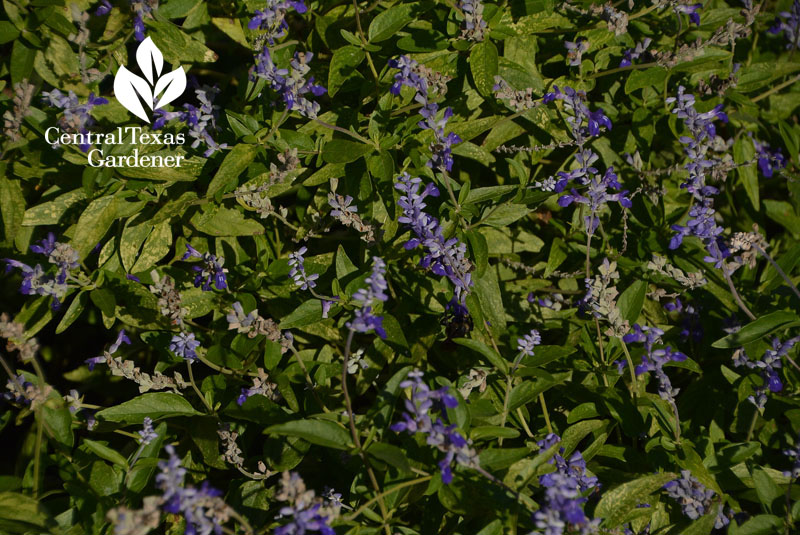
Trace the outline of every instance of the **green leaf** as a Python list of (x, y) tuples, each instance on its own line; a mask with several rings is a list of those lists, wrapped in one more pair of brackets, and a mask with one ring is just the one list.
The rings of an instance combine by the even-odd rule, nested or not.
[(652, 493), (662, 488), (664, 484), (675, 479), (677, 474), (671, 473), (661, 473), (642, 477), (625, 483), (605, 492), (601, 498), (595, 510), (595, 516), (604, 519), (603, 525), (609, 528), (617, 527), (622, 523), (628, 513), (645, 500)]
[[(22, 223), (25, 212), (25, 201), (19, 181), (15, 180), (10, 180), (5, 177), (0, 177), (0, 215), (2, 215), (2, 222), (5, 239), (9, 243), (13, 242), (17, 232)], [(4, 172), (1, 168), (0, 172)]]
[(114, 449), (109, 447), (102, 443), (88, 439), (83, 439), (82, 444), (101, 458), (118, 465), (126, 469), (128, 468), (127, 460), (118, 452)]
[(636, 280), (621, 294), (618, 301), (621, 314), (624, 319), (631, 323), (635, 323), (643, 307), (648, 286), (648, 282), (641, 280)]
[(629, 75), (625, 85), (625, 93), (629, 94), (637, 90), (645, 87), (654, 86), (660, 87), (669, 72), (661, 67), (655, 67), (644, 70), (635, 70)]
[(322, 319), (322, 304), (320, 300), (313, 298), (306, 301), (298, 307), (291, 313), (280, 321), (279, 329), (287, 329), (301, 327), (313, 324)]
[(466, 233), (470, 245), (471, 253), (471, 257), (476, 267), (476, 276), (482, 276), (488, 266), (488, 245), (485, 236), (476, 229), (472, 229)]
[(322, 158), (325, 162), (332, 163), (347, 163), (355, 161), (372, 151), (374, 147), (363, 143), (341, 139), (333, 139), (325, 144), (322, 151)]
[(72, 423), (72, 416), (68, 408), (64, 407), (56, 409), (45, 405), (40, 408), (43, 422), (45, 427), (54, 438), (57, 441), (68, 448), (72, 448), (74, 442), (74, 438), (71, 427)]
[(542, 393), (546, 391), (550, 388), (565, 381), (571, 376), (571, 372), (555, 373), (550, 378), (540, 377), (535, 381), (527, 380), (517, 385), (510, 391), (508, 408), (510, 412), (533, 401)]
[(392, 7), (377, 15), (372, 21), (368, 29), (368, 42), (373, 43), (383, 41), (393, 36), (401, 29), (413, 19), (411, 15), (413, 8), (412, 4), (404, 4)]
[(800, 217), (796, 214), (793, 206), (789, 202), (767, 199), (763, 201), (767, 216), (787, 229), (792, 235), (796, 236), (800, 235)]
[(717, 515), (716, 506), (712, 506), (713, 511), (692, 522), (689, 527), (680, 532), (680, 535), (709, 535), (713, 529), (716, 521)]
[(314, 444), (336, 449), (345, 450), (352, 448), (350, 433), (342, 426), (330, 420), (314, 419), (304, 419), (284, 423), (271, 426), (264, 430), (264, 433), (298, 437)]
[(491, 471), (496, 471), (504, 469), (512, 465), (524, 457), (529, 456), (531, 452), (528, 448), (488, 448), (480, 452), (479, 457), (480, 466)]
[(365, 55), (364, 50), (359, 47), (350, 45), (339, 48), (335, 51), (331, 59), (328, 82), (328, 91), (331, 97), (335, 96), (339, 89), (346, 80), (350, 78), (364, 59)]
[(128, 224), (124, 229), (121, 236), (119, 249), (120, 257), (123, 266), (127, 272), (131, 272), (138, 255), (140, 248), (151, 232), (153, 225), (146, 221), (138, 224)]
[(238, 177), (250, 164), (256, 156), (258, 149), (257, 145), (243, 144), (238, 144), (227, 154), (214, 177), (209, 185), (206, 196), (212, 197), (219, 191), (225, 191), (232, 188), (235, 184)]
[(498, 438), (508, 438), (510, 439), (517, 438), (520, 434), (518, 430), (512, 428), (508, 428), (497, 426), (481, 426), (475, 427), (470, 431), (470, 438), (475, 441), (482, 440), (492, 440)]
[(169, 221), (164, 221), (155, 226), (145, 241), (140, 253), (129, 272), (136, 273), (148, 270), (170, 252), (173, 240), (171, 227)]
[(481, 95), (487, 97), (492, 95), (495, 82), (494, 78), (498, 73), (498, 52), (496, 47), (492, 42), (487, 39), (474, 45), (469, 58), (470, 68), (476, 87)]
[(478, 340), (463, 338), (458, 338), (453, 340), (455, 343), (468, 348), (484, 356), (487, 362), (496, 368), (505, 375), (507, 375), (509, 370), (509, 366), (506, 360), (493, 349), (487, 346)]
[(800, 325), (800, 317), (795, 313), (783, 311), (777, 311), (765, 315), (746, 325), (736, 332), (719, 339), (712, 344), (712, 347), (721, 349), (738, 348), (763, 336), (765, 336), (779, 329), (783, 329)]
[(89, 295), (86, 290), (81, 290), (73, 299), (56, 328), (56, 334), (59, 334), (65, 331), (78, 318), (85, 308)]
[(765, 515), (761, 514), (750, 519), (736, 529), (730, 531), (731, 535), (773, 535), (783, 532), (784, 522), (780, 517), (772, 515)]
[(34, 61), (36, 54), (36, 49), (26, 47), (22, 40), (14, 40), (12, 47), (10, 65), (11, 83), (15, 84), (20, 82), (24, 79), (30, 78), (33, 70)]
[(108, 195), (92, 201), (86, 209), (81, 215), (77, 223), (76, 230), (72, 241), (72, 245), (78, 252), (81, 259), (85, 259), (91, 250), (99, 243), (106, 233), (116, 217), (116, 200), (114, 196)]
[(768, 473), (759, 467), (755, 467), (752, 472), (754, 485), (758, 496), (761, 503), (765, 506), (768, 511), (772, 512), (772, 503), (784, 494), (776, 482), (772, 479)]
[(544, 274), (544, 278), (550, 277), (566, 259), (567, 255), (565, 244), (561, 238), (557, 237), (553, 239), (549, 253), (547, 263)]
[(264, 228), (262, 224), (252, 219), (248, 219), (239, 209), (233, 208), (228, 208), (216, 205), (207, 205), (203, 211), (195, 213), (190, 222), (197, 230), (213, 236), (250, 236), (259, 235), (264, 233)]
[(9, 531), (13, 533), (22, 533), (31, 532), (38, 528), (44, 529), (55, 524), (44, 507), (36, 500), (28, 496), (12, 492), (0, 492), (0, 529)]
[(393, 445), (377, 442), (373, 442), (366, 450), (368, 454), (398, 469), (402, 472), (407, 473), (411, 472), (411, 468), (404, 452), (401, 448)]
[[(519, 186), (513, 185), (506, 185), (502, 186), (494, 186), (477, 188), (470, 190), (464, 203), (465, 204), (475, 203), (475, 204), (490, 200), (496, 200), (509, 193), (517, 190)], [(458, 123), (453, 126), (453, 131), (457, 133), (461, 130), (457, 127), (465, 123)], [(492, 123), (497, 122), (496, 118), (492, 117)], [(469, 122), (465, 124), (473, 124)]]
[(98, 420), (130, 424), (141, 424), (147, 415), (154, 420), (166, 418), (185, 416), (194, 416), (203, 414), (193, 408), (187, 400), (178, 394), (157, 392), (143, 394), (131, 400), (95, 413)]
[[(749, 199), (755, 211), (758, 211), (760, 205), (758, 176), (755, 165), (741, 165), (737, 170)], [(755, 149), (752, 140), (746, 136), (739, 136), (734, 143), (733, 148), (734, 161), (738, 164), (742, 164), (751, 161), (755, 155)]]
[(503, 204), (493, 208), (488, 209), (489, 214), (483, 221), (484, 225), (500, 228), (505, 227), (514, 222), (526, 216), (531, 211), (525, 204)]
[(58, 223), (63, 214), (74, 204), (86, 198), (86, 194), (82, 187), (65, 193), (61, 195), (54, 200), (39, 204), (26, 210), (22, 222), (22, 226), (54, 225)]

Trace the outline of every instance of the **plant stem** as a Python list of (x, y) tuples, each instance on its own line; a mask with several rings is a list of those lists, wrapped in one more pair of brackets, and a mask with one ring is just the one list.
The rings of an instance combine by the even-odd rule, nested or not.
[(367, 61), (376, 83), (376, 89), (379, 84), (379, 76), (374, 65), (370, 52), (365, 48), (368, 42), (364, 33), (360, 19), (358, 0), (353, 0), (353, 6), (354, 6), (357, 29), (363, 45)]
[(543, 393), (540, 393), (538, 397), (539, 397), (539, 401), (542, 408), (543, 413), (548, 433), (553, 433), (553, 430), (549, 416), (549, 414)]
[(198, 387), (196, 383), (193, 375), (192, 366), (192, 361), (187, 361), (187, 366), (189, 379), (192, 386), (197, 395), (198, 395), (210, 414), (215, 414), (215, 412), (208, 402), (203, 394)]
[(763, 249), (757, 244), (753, 243), (753, 247), (763, 256), (768, 260), (773, 267), (789, 286), (796, 295), (800, 298), (800, 291), (798, 288), (791, 280), (788, 276), (772, 257)]
[(649, 63), (637, 64), (623, 67), (619, 67), (607, 70), (594, 73), (588, 76), (587, 79), (594, 79), (605, 76), (631, 70), (636, 70), (648, 68), (653, 67), (659, 65), (655, 62), (647, 62)]
[(635, 372), (635, 368), (633, 363), (632, 358), (624, 341), (620, 338), (620, 342), (622, 346), (630, 372), (631, 382), (631, 393), (634, 400), (636, 399), (638, 388), (637, 380)]
[(791, 85), (800, 80), (800, 75), (797, 75), (789, 80), (778, 85), (755, 97), (751, 101), (754, 103), (766, 98), (775, 93)]
[(388, 518), (388, 512), (385, 505), (380, 487), (374, 472), (363, 449), (358, 431), (355, 424), (355, 417), (353, 412), (351, 399), (349, 395), (347, 384), (347, 371), (352, 342), (355, 332), (351, 327), (346, 342), (341, 375), (343, 394), (344, 394), (350, 429), (354, 444), (365, 466), (372, 485), (376, 493), (376, 498), (378, 502), (383, 520), (383, 525), (386, 535), (392, 535), (391, 530), (387, 522)]
[(315, 389), (315, 386), (311, 377), (304, 363), (300, 357), (298, 352), (292, 342), (289, 347), (296, 359), (300, 367), (304, 374), (308, 387), (315, 399), (323, 410), (326, 413), (330, 412), (329, 410), (319, 397)]
[(751, 440), (759, 413), (758, 409), (756, 408), (749, 427), (747, 435), (747, 439), (748, 443)]
[(380, 499), (382, 499), (391, 494), (405, 488), (429, 481), (434, 476), (429, 475), (401, 483), (377, 495), (366, 502), (350, 515), (344, 519), (347, 521), (351, 521), (358, 517), (363, 511)]
[(728, 271), (727, 266), (723, 260), (722, 268), (723, 274), (726, 281), (732, 293), (734, 298), (738, 305), (745, 313), (752, 322), (757, 318), (753, 314), (744, 303), (738, 293), (734, 285), (729, 272)]
[(375, 143), (360, 135), (347, 129), (331, 124), (325, 122), (315, 117), (314, 121), (326, 128), (345, 134), (366, 144), (372, 145), (379, 148)]

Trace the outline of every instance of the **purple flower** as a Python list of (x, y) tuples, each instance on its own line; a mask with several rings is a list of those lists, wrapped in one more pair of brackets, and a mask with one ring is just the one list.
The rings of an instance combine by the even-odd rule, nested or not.
[(749, 134), (754, 144), (759, 169), (765, 178), (771, 178), (775, 170), (779, 170), (785, 168), (787, 164), (786, 158), (782, 154), (781, 148), (770, 150), (770, 145), (765, 142), (761, 142), (753, 137), (752, 133)]
[(53, 297), (52, 308), (57, 309), (61, 306), (61, 300), (66, 294), (68, 287), (65, 282), (65, 277), (60, 274), (56, 277), (46, 274), (41, 265), (37, 264), (32, 268), (26, 264), (13, 259), (4, 259), (7, 265), (6, 270), (6, 274), (14, 268), (20, 269), (22, 273), (22, 283), (19, 291), (24, 295), (34, 295), (49, 296)]
[(270, 45), (274, 45), (276, 40), (285, 36), (288, 28), (288, 24), (285, 19), (287, 12), (292, 9), (301, 15), (308, 10), (302, 0), (267, 0), (264, 10), (256, 10), (254, 15), (248, 23), (249, 30), (259, 30), (263, 31), (263, 37)]
[(195, 334), (182, 332), (173, 336), (169, 345), (169, 350), (178, 356), (188, 361), (194, 361), (197, 357), (196, 348), (200, 346), (200, 342), (195, 339)]
[[(94, 93), (90, 93), (86, 104), (80, 104), (77, 96), (71, 89), (66, 95), (54, 88), (51, 92), (42, 92), (42, 101), (52, 107), (63, 110), (63, 115), (58, 121), (60, 128), (66, 132), (85, 134), (89, 133), (88, 128), (94, 124), (94, 120), (90, 114), (91, 110), (98, 105), (108, 104), (107, 99), (100, 97), (95, 97)], [(83, 152), (88, 152), (91, 145), (88, 143), (81, 143), (79, 146)], [(58, 146), (59, 142), (55, 142), (52, 147)]]
[(517, 340), (518, 344), (517, 350), (528, 356), (534, 356), (534, 347), (541, 344), (541, 337), (538, 331), (533, 329), (527, 334)]
[(123, 343), (130, 345), (131, 343), (124, 330), (119, 331), (118, 335), (115, 341), (103, 355), (87, 359), (85, 362), (88, 366), (89, 370), (92, 371), (95, 365), (108, 362), (119, 349)]
[(109, 2), (108, 0), (101, 0), (100, 4), (95, 12), (95, 16), (103, 16), (108, 14), (111, 10), (113, 6)]
[(388, 60), (389, 67), (400, 70), (395, 75), (395, 81), (389, 90), (392, 94), (399, 95), (401, 86), (406, 85), (416, 91), (415, 100), (423, 105), (419, 114), (424, 118), (418, 124), (420, 128), (432, 130), (434, 134), (434, 140), (429, 147), (432, 154), (431, 158), (426, 165), (434, 170), (445, 171), (451, 171), (453, 162), (452, 153), (452, 145), (462, 142), (461, 137), (451, 132), (445, 135), (445, 127), (453, 113), (451, 108), (446, 108), (441, 119), (436, 119), (439, 109), (439, 105), (430, 100), (429, 89), (430, 83), (423, 73), (420, 66), (416, 61), (405, 56), (400, 56), (399, 58)]
[(335, 499), (328, 501), (316, 497), (313, 490), (307, 490), (304, 481), (297, 473), (283, 472), (280, 491), (275, 495), (277, 499), (286, 503), (279, 511), (279, 518), (289, 518), (289, 523), (274, 529), (274, 535), (301, 535), (312, 532), (317, 532), (323, 535), (335, 535), (335, 531), (330, 527), (329, 523), (338, 513), (342, 503)]
[(169, 455), (169, 460), (157, 462), (161, 473), (156, 475), (156, 485), (163, 492), (162, 497), (165, 503), (163, 507), (166, 512), (182, 515), (186, 522), (185, 534), (190, 535), (209, 535), (213, 533), (217, 535), (222, 534), (222, 524), (227, 518), (226, 505), (220, 501), (221, 492), (204, 482), (199, 489), (191, 486), (184, 486), (184, 480), (187, 470), (181, 466), (180, 459), (176, 456), (173, 445), (167, 445), (165, 449)]
[(567, 51), (567, 58), (569, 66), (581, 66), (582, 54), (589, 50), (589, 41), (584, 37), (578, 37), (575, 42), (565, 41), (564, 44)]
[(212, 103), (219, 92), (218, 88), (205, 85), (194, 89), (200, 105), (199, 107), (188, 103), (184, 104), (185, 111), (179, 112), (171, 112), (161, 109), (156, 109), (154, 113), (155, 117), (152, 128), (157, 130), (163, 127), (170, 121), (177, 119), (189, 126), (189, 137), (194, 139), (190, 147), (195, 148), (202, 142), (207, 148), (203, 156), (208, 157), (218, 150), (227, 148), (227, 143), (219, 144), (213, 138), (210, 131), (217, 130), (216, 122), (221, 108)]
[(308, 249), (304, 246), (297, 251), (289, 254), (289, 258), (288, 262), (291, 269), (289, 273), (290, 278), (292, 278), (297, 286), (304, 290), (311, 289), (316, 286), (315, 280), (319, 278), (319, 274), (307, 275), (304, 266), (304, 256)]
[(131, 7), (131, 9), (134, 13), (134, 34), (136, 41), (140, 42), (144, 40), (145, 36), (144, 34), (145, 30), (144, 19), (146, 17), (152, 18), (152, 10), (158, 6), (158, 0), (129, 0)]
[(701, 342), (703, 335), (703, 330), (700, 321), (699, 306), (689, 304), (685, 305), (678, 297), (675, 301), (665, 304), (663, 308), (669, 312), (678, 312), (681, 322), (681, 329), (680, 336), (685, 341), (691, 338), (696, 342)]
[(652, 38), (645, 38), (644, 40), (636, 44), (635, 49), (628, 49), (623, 52), (623, 60), (620, 62), (619, 67), (627, 67), (632, 65), (634, 60), (638, 59), (645, 54), (647, 49), (652, 41)]
[(687, 4), (677, 5), (673, 8), (676, 13), (681, 13), (689, 15), (689, 18), (691, 22), (699, 26), (700, 24), (700, 16), (698, 12), (703, 7), (701, 3), (696, 3), (694, 4)]
[(305, 117), (316, 118), (320, 109), (319, 103), (310, 101), (304, 95), (310, 93), (316, 96), (322, 96), (326, 91), (325, 87), (315, 84), (313, 77), (305, 79), (310, 70), (308, 64), (314, 56), (311, 52), (300, 53), (296, 52), (290, 64), (291, 70), (279, 68), (274, 64), (269, 48), (265, 45), (262, 50), (256, 57), (256, 64), (251, 76), (265, 79), (273, 90), (277, 92), (285, 102), (287, 110), (295, 110)]
[(623, 336), (623, 343), (645, 343), (645, 353), (642, 357), (641, 364), (635, 367), (635, 374), (638, 376), (644, 373), (652, 372), (659, 383), (659, 396), (674, 405), (674, 399), (680, 389), (673, 388), (669, 378), (663, 370), (663, 366), (669, 361), (680, 362), (687, 360), (686, 355), (678, 351), (673, 351), (669, 345), (664, 348), (655, 349), (656, 345), (662, 345), (661, 336), (665, 333), (661, 329), (634, 324), (632, 333)]
[(445, 484), (449, 484), (453, 478), (451, 466), (453, 461), (468, 467), (477, 466), (477, 454), (471, 447), (471, 441), (466, 439), (457, 431), (455, 425), (446, 426), (440, 417), (433, 421), (430, 413), (432, 409), (438, 410), (446, 419), (446, 408), (454, 408), (458, 406), (458, 400), (448, 393), (448, 386), (432, 391), (423, 381), (423, 373), (417, 369), (408, 373), (408, 378), (399, 384), (402, 389), (411, 388), (411, 398), (405, 401), (406, 410), (402, 415), (402, 421), (394, 424), (389, 428), (396, 432), (407, 432), (412, 435), (419, 433), (426, 435), (427, 444), (435, 447), (446, 454), (439, 464), (442, 480)]
[(140, 441), (142, 445), (148, 445), (159, 436), (154, 430), (152, 424), (152, 419), (149, 417), (145, 417), (143, 420), (143, 429), (137, 432), (141, 437)]
[(783, 472), (784, 476), (789, 477), (793, 479), (797, 479), (800, 475), (800, 440), (799, 438), (794, 447), (786, 449), (783, 452), (789, 459), (793, 461), (793, 466), (791, 470)]
[(201, 266), (196, 265), (191, 268), (196, 272), (194, 283), (194, 287), (202, 287), (202, 291), (210, 291), (212, 282), (219, 291), (227, 288), (227, 284), (226, 273), (229, 271), (223, 267), (225, 261), (223, 257), (218, 258), (214, 255), (207, 253), (201, 253), (187, 243), (187, 251), (182, 258), (184, 261), (192, 257), (201, 258)]
[(800, 47), (800, 0), (795, 0), (792, 5), (791, 11), (780, 12), (775, 20), (774, 26), (767, 30), (771, 33), (776, 35), (783, 32), (787, 42), (786, 49), (796, 49)]
[(766, 392), (776, 393), (783, 390), (783, 384), (778, 370), (782, 368), (782, 357), (786, 356), (791, 348), (800, 341), (800, 336), (786, 340), (783, 344), (776, 336), (772, 341), (772, 348), (765, 351), (760, 360), (753, 361), (748, 358), (747, 354), (743, 348), (738, 349), (734, 354), (734, 364), (738, 367), (744, 367), (761, 372), (762, 385), (756, 389), (754, 395), (747, 397), (759, 410), (765, 406), (767, 399)]
[(397, 220), (411, 227), (415, 235), (403, 245), (408, 251), (422, 245), (426, 252), (419, 264), (423, 267), (429, 267), (435, 274), (448, 277), (455, 287), (455, 295), (460, 303), (464, 302), (473, 284), (471, 276), (471, 263), (465, 258), (466, 246), (455, 237), (446, 239), (437, 219), (424, 212), (426, 205), (424, 199), (428, 196), (439, 196), (439, 191), (431, 182), (420, 193), (421, 179), (416, 177), (412, 179), (408, 173), (404, 173), (397, 178), (395, 186), (403, 195), (396, 202), (403, 210), (403, 215)]
[(373, 257), (373, 269), (371, 275), (365, 279), (367, 287), (358, 289), (353, 295), (353, 299), (360, 308), (355, 310), (355, 316), (352, 322), (348, 322), (346, 326), (354, 331), (364, 333), (374, 330), (381, 338), (385, 339), (387, 335), (382, 325), (383, 318), (373, 314), (373, 305), (378, 301), (386, 301), (389, 297), (384, 293), (388, 287), (385, 277), (386, 264), (380, 257)]
[[(715, 495), (714, 491), (705, 487), (699, 480), (692, 476), (690, 471), (682, 469), (680, 477), (665, 484), (664, 488), (669, 496), (680, 503), (683, 514), (692, 520), (696, 520), (711, 510)], [(719, 504), (717, 518), (715, 524), (715, 529), (720, 529), (729, 523), (729, 519), (723, 513), (722, 506)]]
[[(564, 447), (558, 451), (548, 463), (555, 465), (556, 471), (540, 476), (539, 482), (545, 489), (545, 497), (546, 503), (532, 516), (537, 527), (544, 530), (546, 534), (560, 534), (564, 533), (568, 524), (581, 528), (581, 533), (589, 533), (598, 521), (587, 518), (583, 510), (583, 505), (587, 500), (580, 494), (599, 485), (596, 477), (589, 476), (586, 471), (586, 463), (580, 452), (575, 451), (568, 460), (563, 457)], [(549, 449), (562, 440), (556, 435), (552, 433), (537, 443), (542, 451)]]

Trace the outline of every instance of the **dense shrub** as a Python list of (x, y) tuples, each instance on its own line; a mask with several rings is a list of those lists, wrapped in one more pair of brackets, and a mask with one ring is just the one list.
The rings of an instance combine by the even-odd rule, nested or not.
[(8, 380), (0, 402), (0, 533), (270, 533), (438, 533), (791, 534), (800, 530), (800, 467), (798, 378), (800, 221), (799, 89), (800, 1), (653, 0), (649, 2), (422, 0), (101, 1), (5, 0), (0, 25), (3, 134), (0, 156), (0, 255), (8, 269), (1, 279), (0, 361)]

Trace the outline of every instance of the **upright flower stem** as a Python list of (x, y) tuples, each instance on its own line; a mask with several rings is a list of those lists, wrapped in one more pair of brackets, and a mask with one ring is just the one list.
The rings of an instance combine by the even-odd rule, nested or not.
[[(363, 45), (365, 48), (368, 42), (364, 33), (361, 22), (358, 4), (358, 0), (353, 0), (353, 6), (354, 6), (357, 29)], [(379, 77), (369, 51), (365, 49), (366, 58), (372, 74), (375, 80), (376, 88), (379, 84)]]
[(314, 121), (324, 127), (344, 134), (354, 138), (363, 143), (375, 146), (377, 148), (379, 148), (375, 143), (360, 135), (347, 129), (325, 122), (315, 117)]
[(193, 376), (192, 365), (192, 361), (187, 361), (188, 377), (189, 375), (190, 382), (195, 392), (203, 403), (206, 408), (210, 414), (215, 414), (215, 412), (208, 402), (203, 394), (198, 387)]
[(800, 298), (800, 291), (798, 288), (791, 280), (788, 276), (772, 257), (763, 249), (757, 244), (753, 242), (752, 246), (763, 256), (764, 256), (777, 272), (784, 280), (796, 295)]
[(381, 489), (370, 463), (362, 447), (360, 436), (355, 424), (355, 417), (353, 412), (351, 399), (349, 395), (347, 384), (347, 370), (350, 353), (355, 330), (350, 328), (346, 342), (341, 375), (343, 393), (345, 400), (351, 434), (354, 444), (366, 468), (371, 483), (376, 493), (376, 499), (377, 499), (383, 520), (383, 525), (386, 535), (392, 535), (391, 530), (388, 524), (388, 511), (384, 502)]
[(751, 321), (754, 321), (756, 318), (746, 305), (744, 303), (738, 293), (734, 285), (729, 272), (726, 265), (723, 260), (722, 268), (723, 274), (726, 281), (732, 293), (735, 300), (738, 305), (745, 313)]

